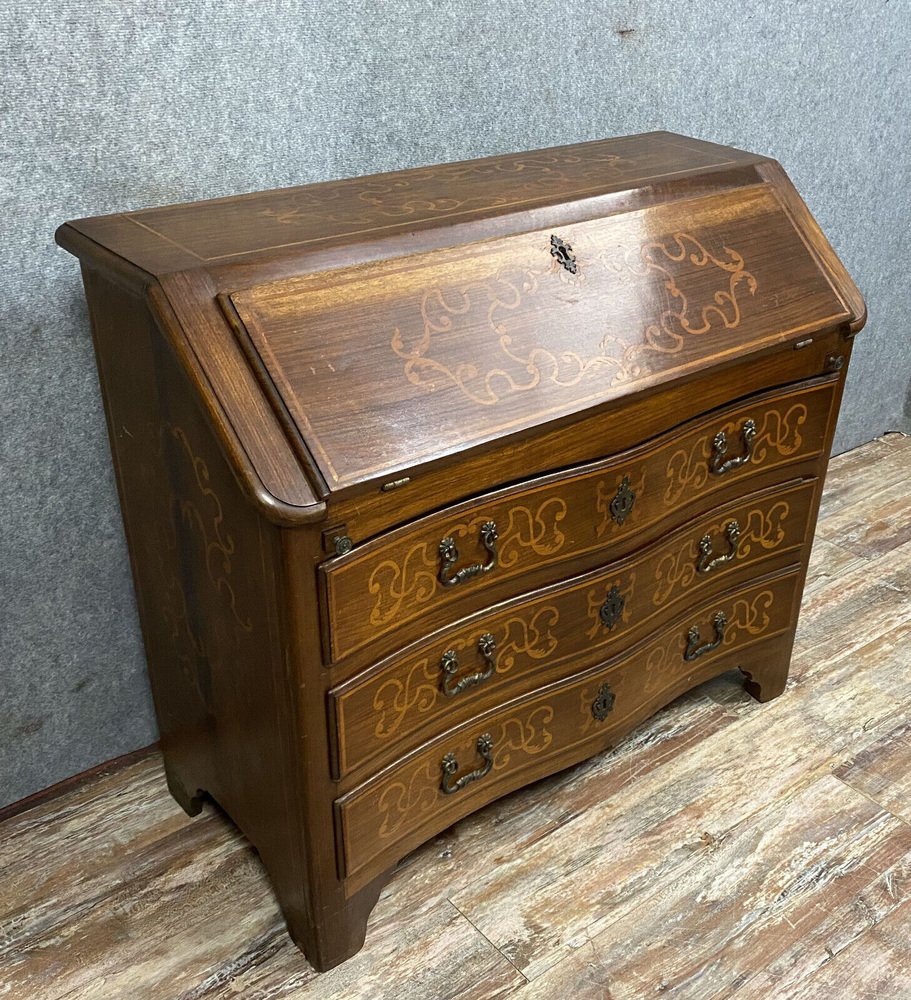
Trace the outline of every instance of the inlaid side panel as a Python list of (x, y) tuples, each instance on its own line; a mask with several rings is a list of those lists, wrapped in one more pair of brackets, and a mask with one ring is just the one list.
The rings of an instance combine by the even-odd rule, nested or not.
[(338, 774), (368, 765), (374, 769), (493, 705), (619, 653), (677, 613), (682, 603), (700, 600), (749, 575), (761, 574), (768, 560), (796, 562), (804, 558), (808, 521), (818, 483), (814, 480), (767, 491), (712, 512), (624, 561), (478, 614), (400, 654), (393, 655), (330, 693), (338, 744)]
[(602, 748), (677, 694), (730, 663), (730, 656), (742, 654), (754, 643), (781, 634), (793, 627), (792, 614), (799, 574), (794, 572), (767, 579), (695, 609), (617, 660), (551, 686), (480, 717), (437, 740), (338, 801), (337, 814), (346, 874), (354, 887), (451, 823), (516, 787), (553, 772)]
[(369, 643), (375, 657), (477, 608), (521, 591), (525, 575), (551, 565), (553, 579), (566, 572), (561, 565), (575, 557), (605, 549), (615, 558), (682, 521), (694, 504), (732, 483), (747, 483), (752, 473), (777, 469), (818, 454), (825, 440), (836, 386), (830, 381), (782, 391), (701, 418), (630, 453), (565, 474), (545, 477), (530, 485), (503, 490), (418, 521), (329, 562), (321, 569), (329, 632), (328, 659), (338, 660)]
[(186, 810), (199, 809), (198, 794), (210, 793), (252, 840), (269, 868), (289, 917), (307, 907), (307, 886), (298, 874), (302, 845), (296, 821), (288, 806), (297, 792), (290, 761), (291, 702), (284, 684), (279, 588), (281, 584), (278, 529), (264, 520), (243, 494), (185, 376), (141, 300), (89, 270), (85, 274), (102, 386), (163, 753), (171, 791)]

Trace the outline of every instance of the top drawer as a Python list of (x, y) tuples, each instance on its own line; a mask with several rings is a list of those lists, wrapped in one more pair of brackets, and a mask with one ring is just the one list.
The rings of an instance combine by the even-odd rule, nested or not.
[(612, 558), (641, 544), (658, 530), (666, 530), (696, 512), (690, 505), (735, 482), (816, 456), (824, 446), (836, 389), (836, 381), (829, 379), (760, 395), (706, 415), (619, 456), (493, 492), (420, 519), (374, 539), (322, 565), (320, 571), (328, 640), (327, 659), (334, 663), (369, 644), (374, 659), (432, 629), (448, 624), (469, 612), (527, 589), (528, 574), (550, 568), (544, 583), (570, 573), (567, 561), (610, 545)]

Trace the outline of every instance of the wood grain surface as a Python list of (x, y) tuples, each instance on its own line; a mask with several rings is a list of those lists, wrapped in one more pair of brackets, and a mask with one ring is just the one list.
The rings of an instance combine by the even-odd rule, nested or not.
[[(316, 971), (332, 970), (362, 948), (369, 915), (403, 855), (476, 809), (607, 749), (676, 697), (732, 667), (742, 669), (747, 693), (763, 703), (784, 693), (821, 491), (862, 299), (787, 181), (767, 159), (663, 133), (65, 224), (57, 239), (80, 256), (170, 792), (191, 816), (217, 802), (254, 847), (270, 878), (289, 933)], [(436, 658), (454, 678), (457, 639), (490, 669), (497, 636), (463, 634), (475, 621), (597, 574), (600, 588), (561, 610), (561, 661), (540, 674), (526, 661), (513, 688), (492, 686), (431, 719), (407, 718), (392, 735), (377, 732), (376, 699), (401, 679), (385, 662), (448, 638)], [(488, 925), (490, 867), (480, 857), (475, 883), (448, 893), (428, 925), (445, 938), (452, 920), (483, 928), (485, 953), (507, 972), (535, 981), (561, 963), (568, 912), (537, 911), (522, 894)], [(827, 544), (860, 560), (885, 559), (908, 535), (896, 518), (902, 488), (876, 480), (870, 530), (856, 531), (848, 507), (833, 512)], [(849, 564), (840, 615), (854, 638), (885, 617), (874, 611), (858, 626), (866, 580)], [(581, 857), (555, 833), (540, 850), (581, 875), (599, 872), (597, 824)], [(850, 705), (836, 691), (827, 706), (809, 706), (798, 735), (800, 753), (810, 746), (802, 730), (840, 718)], [(580, 928), (609, 924), (588, 882), (578, 889)], [(901, 588), (891, 563), (875, 580), (890, 611)], [(750, 723), (788, 756), (787, 731)], [(818, 643), (839, 664), (831, 630)], [(212, 934), (234, 943), (241, 923)], [(364, 696), (345, 704), (344, 691), (360, 683)], [(104, 910), (84, 916), (90, 938)], [(873, 658), (863, 641), (855, 642), (856, 659)], [(499, 629), (506, 665), (512, 639)]]
[[(229, 298), (256, 354), (332, 490), (409, 468), (441, 453), (472, 446), (671, 381), (779, 343), (846, 321), (851, 317), (771, 187), (758, 185), (580, 223), (272, 282), (233, 292)], [(570, 248), (571, 267), (563, 267), (554, 256), (554, 239)]]
[[(386, 762), (417, 746), (430, 736), (527, 689), (530, 676), (538, 686), (560, 675), (561, 665), (570, 657), (576, 670), (616, 656), (645, 634), (651, 634), (685, 601), (689, 604), (796, 560), (806, 537), (808, 509), (819, 483), (816, 479), (770, 489), (716, 509), (618, 563), (483, 611), (390, 657), (329, 693), (338, 747), (338, 773), (342, 776), (362, 764)], [(698, 544), (706, 536), (713, 541), (713, 557), (735, 555), (728, 561), (700, 571)], [(617, 620), (606, 625), (600, 616), (610, 593), (620, 602)], [(447, 653), (455, 654), (460, 670), (449, 679), (440, 668)], [(725, 531), (732, 522), (741, 528), (735, 550), (726, 539)], [(487, 649), (491, 667), (484, 666), (482, 637), (492, 637)], [(467, 686), (447, 695), (451, 681)]]
[[(470, 443), (484, 449), (507, 437), (517, 448), (557, 432), (561, 421), (597, 419), (618, 402), (655, 395), (740, 362), (754, 389), (781, 384), (766, 371), (775, 355), (789, 357), (790, 381), (808, 361), (794, 357), (789, 348), (861, 329), (866, 315), (862, 297), (781, 168), (766, 157), (669, 133), (647, 134), (68, 222), (55, 234), (58, 243), (149, 301), (150, 313), (179, 357), (248, 493), (279, 523), (311, 523), (325, 516), (325, 500), (374, 496), (386, 480), (440, 474)], [(568, 244), (572, 270), (551, 254), (551, 236)], [(487, 486), (519, 478), (507, 469)], [(612, 443), (595, 454), (619, 451), (625, 445)]]
[(911, 800), (908, 720), (911, 702), (911, 544), (900, 528), (911, 519), (911, 489), (911, 439), (891, 436), (832, 462), (787, 691), (763, 707), (744, 696), (739, 678), (727, 673), (681, 697), (641, 726), (616, 749), (509, 795), (455, 825), (406, 858), (378, 901), (364, 949), (337, 969), (318, 976), (288, 938), (264, 870), (244, 837), (211, 805), (191, 821), (167, 795), (157, 754), (99, 776), (0, 825), (0, 996), (5, 1000), (343, 1000), (485, 1000), (489, 998), (603, 1000), (665, 996), (711, 1000), (815, 1000), (829, 997), (911, 999)]
[[(459, 729), (451, 730), (342, 798), (337, 806), (347, 875), (366, 867), (376, 875), (423, 840), (480, 806), (532, 779), (548, 775), (616, 742), (641, 721), (684, 690), (730, 666), (755, 663), (754, 643), (784, 633), (791, 619), (799, 572), (792, 569), (698, 606), (626, 654), (475, 717)], [(491, 768), (479, 779), (451, 796), (442, 793), (440, 763), (446, 752), (456, 753), (462, 774), (477, 767), (476, 741), (484, 732), (492, 735)], [(684, 656), (689, 626), (697, 625), (703, 644), (713, 640), (702, 657), (688, 661)], [(614, 701), (608, 715), (596, 718), (592, 708), (605, 682)], [(718, 611), (726, 615), (727, 627), (721, 642), (710, 622)]]
[[(372, 657), (488, 604), (614, 558), (676, 527), (685, 518), (707, 508), (712, 498), (736, 484), (742, 493), (755, 488), (756, 476), (776, 470), (779, 484), (799, 474), (796, 465), (819, 454), (831, 425), (836, 386), (825, 378), (722, 408), (620, 456), (528, 481), (431, 514), (324, 563), (320, 570), (329, 637), (327, 660), (336, 662), (369, 644)], [(441, 541), (451, 537), (459, 557), (453, 569), (492, 561), (481, 542), (483, 524), (497, 525), (496, 558), (490, 571), (453, 586), (440, 585)], [(731, 455), (747, 455), (740, 440), (742, 427), (750, 419), (757, 428), (750, 460), (721, 475), (710, 473), (714, 436), (722, 430), (730, 439)], [(613, 504), (624, 489), (630, 491), (631, 509), (616, 516)]]

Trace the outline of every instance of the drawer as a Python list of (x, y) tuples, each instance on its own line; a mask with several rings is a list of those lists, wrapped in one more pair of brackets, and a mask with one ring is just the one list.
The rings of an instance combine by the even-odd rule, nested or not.
[(706, 602), (616, 659), (500, 706), (423, 746), (336, 802), (336, 821), (345, 875), (360, 884), (454, 822), (506, 792), (551, 773), (606, 746), (684, 690), (726, 668), (737, 665), (736, 656), (751, 645), (787, 631), (793, 621), (800, 571), (794, 569), (771, 576), (722, 598)]
[(375, 769), (484, 709), (559, 677), (569, 660), (574, 671), (619, 653), (674, 614), (679, 602), (699, 600), (731, 585), (732, 576), (742, 570), (754, 577), (763, 573), (762, 565), (774, 558), (778, 565), (795, 562), (806, 539), (817, 479), (773, 488), (713, 510), (624, 560), (479, 613), (387, 659), (330, 691), (330, 723), (335, 732), (337, 778), (368, 764)]
[(829, 379), (763, 394), (706, 415), (624, 454), (495, 492), (428, 516), (380, 536), (320, 566), (327, 661), (336, 662), (369, 645), (372, 660), (477, 609), (602, 562), (601, 549), (617, 558), (710, 505), (710, 495), (731, 486), (738, 492), (748, 492), (750, 477), (819, 455), (824, 445), (837, 385)]

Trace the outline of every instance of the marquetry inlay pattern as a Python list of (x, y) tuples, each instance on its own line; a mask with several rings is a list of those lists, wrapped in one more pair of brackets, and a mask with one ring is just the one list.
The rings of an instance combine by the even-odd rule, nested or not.
[[(647, 531), (723, 487), (736, 477), (746, 491), (750, 477), (816, 454), (821, 446), (831, 403), (832, 386), (825, 384), (774, 394), (747, 407), (740, 405), (696, 422), (683, 433), (669, 434), (626, 459), (612, 460), (603, 467), (551, 478), (540, 486), (473, 505), (472, 516), (451, 518), (444, 513), (400, 535), (399, 540), (374, 542), (325, 568), (326, 595), (332, 620), (331, 653), (338, 659), (369, 641), (375, 649), (382, 648), (382, 636), (479, 594), (487, 587), (514, 580), (517, 586), (523, 574), (558, 564), (615, 543), (632, 545)], [(463, 587), (441, 587), (438, 578), (440, 566), (439, 547), (441, 538), (454, 538), (463, 563), (479, 562), (485, 557), (478, 542), (482, 525), (491, 521), (497, 525), (499, 557), (495, 569)], [(719, 428), (740, 426), (745, 419), (756, 419), (760, 428), (752, 460), (726, 477), (713, 475), (709, 471), (712, 441)], [(610, 507), (625, 482), (635, 498), (627, 515), (619, 521)], [(769, 539), (760, 527), (753, 525), (749, 537)]]
[[(561, 771), (615, 746), (661, 707), (715, 675), (740, 666), (748, 694), (766, 702), (784, 691), (825, 470), (855, 336), (865, 323), (864, 301), (777, 161), (664, 132), (66, 222), (55, 238), (80, 258), (169, 789), (190, 814), (211, 798), (239, 822), (267, 871), (292, 935), (315, 970), (329, 970), (357, 952), (384, 881), (404, 856), (482, 806)], [(422, 963), (432, 995), (509, 992), (487, 960), (491, 944), (516, 927), (508, 967), (535, 996), (571, 996), (633, 982), (654, 993), (703, 977), (675, 966), (659, 982), (646, 966), (621, 976), (625, 955), (594, 949), (612, 982), (595, 984), (598, 969), (551, 984), (533, 942), (555, 917), (572, 922), (592, 893), (615, 909), (625, 948), (636, 940), (624, 916), (624, 870), (656, 871), (680, 856), (711, 865), (705, 809), (680, 806), (677, 785), (663, 784), (648, 801), (676, 831), (673, 848), (628, 862), (625, 836), (595, 880), (572, 880), (611, 829), (592, 827), (580, 849), (560, 858), (547, 852), (578, 817), (558, 810), (534, 844), (525, 893), (505, 909), (495, 900), (484, 952), (466, 952), (440, 921), (419, 928)], [(782, 921), (749, 952), (763, 956), (765, 982), (709, 976), (704, 992), (719, 996), (735, 981), (752, 996), (789, 988), (801, 957), (774, 951)], [(467, 863), (478, 886), (512, 863), (506, 831), (487, 827), (483, 853), (440, 858), (444, 882)], [(733, 810), (738, 772), (762, 738), (728, 752), (722, 782), (717, 768), (680, 787), (715, 784)], [(656, 941), (713, 940), (725, 956), (730, 942), (688, 905), (685, 940), (670, 912)], [(8, 948), (16, 970), (42, 966), (22, 995), (44, 995), (46, 947), (20, 947), (15, 913)], [(635, 836), (624, 796), (651, 777), (631, 760), (623, 787), (598, 789), (595, 797), (616, 803), (615, 827)], [(226, 978), (216, 956), (208, 983), (246, 993), (274, 990), (245, 959)], [(213, 921), (235, 889), (237, 866), (216, 864), (205, 911)], [(793, 754), (823, 744), (815, 723), (834, 712), (816, 702), (812, 736), (793, 748), (778, 739), (776, 767), (790, 774)], [(102, 980), (107, 993), (129, 995), (145, 989), (109, 965)], [(45, 929), (90, 948), (97, 931), (95, 909), (88, 927)], [(170, 944), (179, 957), (188, 911), (170, 887), (166, 911), (182, 912)], [(260, 934), (250, 912), (229, 932), (275, 941), (275, 920)], [(592, 936), (582, 926), (541, 933), (557, 947)], [(181, 977), (182, 958), (167, 988), (194, 997), (207, 987)], [(60, 980), (60, 994), (98, 993), (98, 984)], [(771, 914), (801, 895), (776, 884)], [(410, 922), (428, 914), (413, 900), (396, 911)], [(736, 727), (749, 717), (726, 702), (722, 716)], [(192, 935), (209, 955), (226, 939)], [(752, 801), (762, 783), (751, 780), (738, 793)], [(457, 917), (462, 893), (443, 887)], [(389, 938), (385, 914), (369, 933)], [(119, 928), (146, 945), (155, 936)], [(357, 977), (385, 992), (361, 965)], [(88, 874), (83, 896), (100, 899)], [(880, 518), (878, 538), (897, 520)]]

